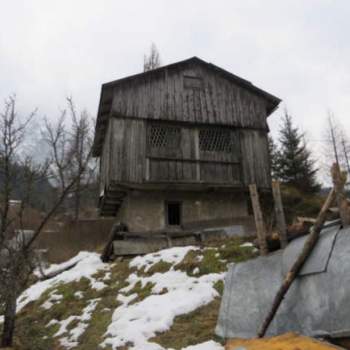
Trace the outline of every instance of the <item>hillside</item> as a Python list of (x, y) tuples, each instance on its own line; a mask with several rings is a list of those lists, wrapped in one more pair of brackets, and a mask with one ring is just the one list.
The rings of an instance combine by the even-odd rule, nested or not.
[(215, 336), (214, 332), (223, 286), (223, 279), (229, 263), (242, 261), (255, 256), (256, 252), (251, 243), (245, 243), (238, 239), (231, 239), (224, 242), (218, 242), (206, 247), (179, 247), (167, 249), (155, 253), (105, 264), (101, 262), (97, 253), (83, 252), (64, 264), (50, 266), (45, 272), (53, 271), (76, 261), (77, 263), (73, 268), (45, 281), (34, 282), (18, 299), (18, 320), (16, 332), (15, 349), (34, 349), (38, 350), (75, 349), (94, 350), (99, 348), (110, 349), (134, 349), (151, 350), (174, 349), (199, 350), (223, 350), (222, 341)]

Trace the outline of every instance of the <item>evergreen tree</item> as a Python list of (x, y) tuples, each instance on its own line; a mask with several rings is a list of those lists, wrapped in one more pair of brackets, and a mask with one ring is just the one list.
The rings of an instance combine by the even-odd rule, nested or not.
[(317, 181), (316, 176), (318, 169), (315, 168), (315, 162), (312, 160), (310, 151), (307, 149), (304, 137), (299, 131), (298, 128), (293, 126), (291, 117), (286, 111), (285, 113), (279, 139), (280, 144), (280, 148), (277, 154), (275, 166), (275, 176), (282, 182), (294, 186), (300, 190), (307, 193), (315, 193), (320, 190), (320, 186)]

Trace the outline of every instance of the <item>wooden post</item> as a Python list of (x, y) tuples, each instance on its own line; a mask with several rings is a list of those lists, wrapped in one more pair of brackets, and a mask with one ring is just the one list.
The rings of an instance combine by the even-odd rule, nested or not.
[(346, 183), (347, 177), (346, 172), (340, 170), (339, 164), (334, 163), (331, 170), (332, 177), (336, 195), (337, 207), (338, 205), (341, 220), (343, 227), (350, 226), (350, 209), (348, 201), (345, 194), (344, 187)]
[(287, 231), (282, 201), (281, 196), (280, 187), (280, 183), (277, 181), (273, 181), (272, 184), (272, 189), (274, 201), (274, 205), (276, 217), (277, 225), (281, 247), (284, 248), (286, 247), (288, 243), (287, 236)]
[(275, 297), (271, 308), (258, 333), (258, 337), (263, 338), (280, 305), (294, 280), (303, 266), (305, 262), (311, 253), (317, 242), (322, 228), (325, 221), (327, 212), (335, 198), (335, 192), (334, 187), (330, 192), (324, 204), (308, 237), (304, 244), (303, 248), (300, 254), (289, 271), (286, 275)]
[(268, 251), (268, 248), (266, 238), (266, 230), (260, 205), (259, 198), (256, 185), (254, 184), (250, 184), (252, 185), (249, 185), (250, 196), (251, 198), (254, 215), (259, 245), (261, 255), (267, 255)]

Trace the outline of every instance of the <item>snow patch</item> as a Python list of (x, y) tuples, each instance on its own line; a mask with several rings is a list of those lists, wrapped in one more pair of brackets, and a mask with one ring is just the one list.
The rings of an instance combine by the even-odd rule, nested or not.
[[(224, 347), (220, 344), (211, 340), (200, 344), (195, 345), (184, 348), (181, 350), (224, 350)], [(238, 348), (236, 349), (238, 350)]]
[[(62, 283), (69, 283), (74, 281), (78, 281), (82, 278), (86, 278), (90, 280), (91, 287), (98, 290), (102, 289), (105, 286), (103, 282), (98, 282), (95, 278), (91, 277), (100, 270), (105, 270), (109, 268), (109, 265), (101, 262), (99, 254), (90, 252), (80, 252), (77, 256), (62, 264), (55, 265), (55, 269), (60, 269), (64, 266), (70, 265), (74, 261), (78, 261), (76, 265), (72, 269), (65, 271), (58, 275), (50, 279), (36, 283), (23, 292), (17, 301), (17, 312), (18, 312), (29, 303), (38, 299), (47, 290)], [(53, 271), (49, 269), (45, 271)]]
[(163, 250), (157, 253), (149, 254), (143, 256), (139, 256), (133, 259), (129, 264), (130, 268), (136, 268), (139, 270), (144, 268), (146, 273), (152, 266), (161, 261), (175, 265), (181, 262), (189, 251), (193, 250), (197, 250), (200, 248), (193, 246), (188, 246), (186, 247), (175, 247)]
[(47, 310), (49, 309), (55, 304), (63, 299), (63, 296), (58, 294), (54, 294), (58, 291), (56, 290), (54, 290), (54, 291), (50, 293), (49, 299), (44, 302), (41, 306), (43, 308)]
[[(106, 332), (102, 347), (110, 346), (114, 349), (129, 344), (133, 344), (130, 349), (164, 350), (160, 345), (147, 341), (159, 332), (167, 331), (173, 323), (175, 317), (184, 314), (191, 312), (200, 307), (209, 303), (220, 294), (214, 289), (214, 282), (224, 279), (224, 273), (219, 274), (214, 273), (197, 277), (188, 276), (185, 272), (173, 269), (176, 264), (180, 263), (188, 252), (197, 247), (177, 247), (164, 250), (157, 253), (135, 258), (130, 262), (130, 267), (145, 268), (146, 271), (157, 262), (164, 261), (173, 264), (169, 271), (162, 273), (156, 273), (150, 276), (143, 277), (133, 273), (127, 278), (128, 286), (122, 289), (117, 299), (123, 304), (116, 308), (113, 314), (111, 323)], [(138, 295), (134, 294), (128, 296), (123, 294), (130, 292), (139, 281), (143, 287), (150, 283), (154, 284), (151, 295), (139, 302), (130, 304)], [(214, 342), (202, 346), (197, 349), (206, 350), (205, 346), (216, 346)], [(211, 347), (215, 350), (224, 348)]]
[(243, 248), (249, 247), (252, 248), (254, 247), (253, 243), (249, 242), (247, 242), (242, 244), (239, 246)]
[[(90, 320), (92, 313), (95, 309), (97, 305), (100, 300), (100, 298), (90, 300), (88, 305), (83, 309), (82, 315), (78, 316), (71, 316), (66, 319), (59, 322), (54, 323), (60, 323), (60, 329), (55, 333), (54, 337), (58, 337), (66, 333), (68, 333), (66, 336), (61, 338), (60, 341), (61, 345), (67, 349), (70, 349), (74, 347), (78, 346), (79, 342), (78, 341), (79, 337), (83, 334), (88, 326), (88, 321)], [(76, 327), (73, 328), (67, 332), (67, 328), (70, 323), (75, 320), (79, 321)]]

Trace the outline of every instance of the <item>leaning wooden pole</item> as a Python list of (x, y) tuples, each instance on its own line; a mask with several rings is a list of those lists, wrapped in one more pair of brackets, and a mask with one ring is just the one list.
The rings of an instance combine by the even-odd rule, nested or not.
[(268, 253), (268, 249), (266, 235), (266, 230), (260, 205), (258, 192), (255, 184), (250, 184), (249, 187), (250, 194), (253, 210), (256, 227), (258, 240), (259, 243), (260, 255), (267, 255)]
[(271, 308), (258, 333), (258, 338), (264, 337), (265, 334), (279, 307), (294, 280), (303, 266), (308, 257), (312, 251), (317, 242), (322, 228), (325, 221), (327, 212), (335, 198), (335, 189), (333, 188), (328, 195), (328, 196), (319, 213), (315, 223), (304, 245), (301, 253), (287, 274), (275, 297)]

